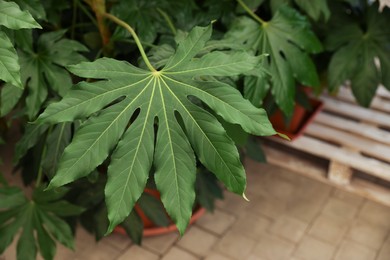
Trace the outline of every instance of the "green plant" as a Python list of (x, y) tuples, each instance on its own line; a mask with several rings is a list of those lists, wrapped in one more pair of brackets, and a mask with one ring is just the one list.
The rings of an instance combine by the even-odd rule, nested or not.
[[(359, 100), (366, 104), (372, 98), (373, 84), (367, 92), (362, 86), (369, 81), (361, 76), (366, 75), (376, 83), (382, 82), (388, 89), (388, 31), (373, 22), (385, 23), (388, 10), (381, 14), (375, 13), (377, 6), (363, 4), (354, 15), (369, 13), (367, 27), (361, 19), (359, 30), (348, 24), (356, 34), (340, 37), (345, 28), (329, 29), (346, 15), (341, 8), (325, 0), (307, 1), (268, 0), (206, 0), (202, 1), (148, 0), (58, 0), (10, 1), (0, 0), (0, 111), (2, 119), (20, 128), (21, 136), (15, 147), (14, 165), (19, 167), (24, 184), (32, 188), (32, 195), (24, 189), (8, 186), (4, 178), (0, 178), (0, 252), (4, 251), (20, 229), (18, 259), (35, 259), (38, 250), (45, 260), (54, 258), (56, 240), (68, 246), (72, 245), (72, 229), (78, 221), (99, 239), (121, 224), (136, 243), (141, 241), (142, 225), (134, 207), (136, 203), (159, 225), (165, 225), (170, 221), (162, 217), (167, 212), (183, 235), (196, 202), (212, 211), (214, 199), (222, 197), (220, 182), (229, 190), (245, 198), (246, 176), (240, 159), (243, 152), (259, 160), (264, 160), (252, 135), (275, 135), (264, 108), (265, 100), (280, 107), (289, 116), (296, 101), (296, 84), (310, 85), (320, 92), (317, 54), (331, 56), (329, 74), (332, 91), (349, 78)], [(350, 64), (334, 63), (346, 55), (359, 56), (362, 45), (368, 52), (362, 57), (365, 65), (362, 69)], [(145, 187), (158, 189), (161, 193), (161, 203), (144, 194)], [(380, 69), (372, 68), (373, 58), (380, 61)], [(348, 11), (352, 2), (339, 1)]]

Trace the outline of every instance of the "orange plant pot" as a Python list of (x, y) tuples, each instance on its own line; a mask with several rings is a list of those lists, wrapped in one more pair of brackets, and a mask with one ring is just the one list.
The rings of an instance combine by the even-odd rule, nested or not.
[(273, 126), (277, 132), (287, 135), (291, 140), (293, 140), (301, 136), (306, 128), (313, 120), (318, 113), (322, 110), (323, 106), (323, 102), (316, 99), (310, 98), (310, 102), (313, 109), (310, 111), (305, 110), (303, 107), (298, 104), (295, 106), (293, 116), (289, 124), (286, 126), (282, 111), (278, 111), (271, 116), (270, 120)]
[[(178, 230), (177, 229), (176, 225), (172, 223), (172, 224), (166, 227), (164, 227), (156, 226), (144, 213), (141, 208), (137, 205), (135, 205), (135, 209), (137, 213), (140, 217), (143, 223), (144, 227), (143, 236), (147, 237), (150, 236), (156, 236), (174, 232)], [(190, 225), (197, 221), (200, 217), (204, 215), (205, 211), (205, 209), (201, 207), (197, 207), (194, 211), (189, 223)], [(160, 194), (157, 190), (149, 189), (145, 189), (145, 193), (146, 192), (156, 198), (160, 199)], [(117, 226), (114, 230), (114, 232), (126, 235), (126, 232), (123, 227), (119, 226)]]

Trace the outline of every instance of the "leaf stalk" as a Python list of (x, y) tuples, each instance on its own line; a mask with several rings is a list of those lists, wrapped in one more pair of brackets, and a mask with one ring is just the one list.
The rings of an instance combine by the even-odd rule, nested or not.
[(157, 8), (157, 10), (160, 14), (165, 20), (173, 34), (176, 35), (177, 33), (177, 31), (172, 21), (168, 15), (167, 14), (167, 13), (162, 10), (163, 9)]
[(236, 0), (250, 16), (257, 21), (262, 25), (264, 26), (268, 23), (266, 22), (257, 15), (245, 4), (243, 0)]
[(138, 48), (145, 63), (151, 72), (155, 72), (157, 71), (151, 64), (145, 52), (140, 40), (138, 36), (135, 32), (133, 28), (128, 24), (115, 16), (108, 13), (103, 13), (103, 16), (107, 18), (121, 26), (125, 28), (132, 36), (133, 37)]

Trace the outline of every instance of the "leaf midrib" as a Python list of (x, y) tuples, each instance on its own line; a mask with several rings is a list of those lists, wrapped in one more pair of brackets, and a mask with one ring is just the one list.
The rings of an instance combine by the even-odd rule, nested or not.
[[(205, 138), (209, 143), (225, 166), (229, 171), (236, 181), (238, 183), (237, 179), (222, 157), (211, 141), (208, 137), (204, 132), (202, 128), (201, 128), (196, 120), (192, 115), (187, 109), (186, 107), (181, 101), (174, 93), (165, 82), (162, 78), (163, 83), (172, 95), (178, 102), (183, 108), (187, 113), (191, 119), (195, 122), (195, 125), (199, 128), (201, 133), (202, 133)], [(163, 76), (166, 77), (167, 79), (171, 79), (169, 77)]]
[[(85, 100), (77, 104), (78, 105), (71, 106), (68, 108), (61, 110), (60, 111), (45, 118), (44, 116), (43, 119), (56, 117), (56, 114), (65, 113), (70, 110), (72, 110), (76, 109), (82, 105), (86, 104), (84, 103), (92, 102), (97, 99), (103, 96), (109, 95), (113, 93), (122, 91), (127, 88), (130, 88), (145, 81), (151, 77), (153, 76), (151, 75), (149, 75), (149, 76), (141, 80), (129, 85), (124, 86), (119, 88), (115, 88), (115, 89), (103, 92), (102, 93)], [(60, 119), (55, 122), (67, 121), (69, 120), (62, 120)]]
[[(162, 104), (165, 122), (165, 123), (167, 127), (167, 131), (169, 142), (168, 141), (169, 145), (171, 151), (173, 164), (173, 169), (175, 174), (174, 183), (175, 181), (176, 194), (180, 194), (179, 191), (179, 187), (177, 175), (177, 168), (175, 159), (175, 155), (174, 150), (172, 144), (172, 139), (169, 126), (167, 112), (166, 114), (167, 111), (163, 94), (160, 82), (161, 78), (158, 78), (158, 86), (160, 91), (160, 95)], [(179, 205), (178, 209), (182, 209), (182, 205), (181, 200), (179, 195), (176, 195), (179, 197), (178, 201)], [(179, 210), (180, 214), (180, 218), (182, 218), (182, 215), (181, 210)]]
[[(135, 154), (134, 154), (132, 162), (128, 172), (125, 184), (121, 195), (119, 200), (119, 204), (122, 202), (124, 197), (125, 191), (130, 179), (131, 174), (133, 173), (133, 169), (137, 155), (139, 151), (139, 148), (141, 144), (143, 139), (141, 138), (140, 137), (137, 145)], [(154, 97), (155, 87), (156, 84), (154, 82), (153, 87), (152, 93), (151, 95), (148, 108), (146, 114), (144, 122), (142, 131), (140, 136), (143, 136), (148, 122), (148, 118), (151, 110), (152, 101)], [(118, 211), (116, 211), (116, 216), (118, 215)], [(148, 86), (144, 88), (146, 89)]]
[(100, 139), (111, 127), (114, 123), (115, 122), (120, 118), (122, 114), (126, 112), (129, 107), (135, 102), (136, 102), (139, 96), (143, 94), (143, 92), (147, 89), (146, 87), (127, 105), (109, 125), (96, 139), (85, 151), (76, 161), (76, 162), (71, 165), (65, 172), (64, 174), (66, 175), (81, 159), (86, 155), (99, 140), (100, 142)]
[[(216, 96), (212, 95), (209, 93), (201, 89), (185, 83), (166, 76), (162, 74), (162, 76), (172, 81), (190, 88), (202, 92), (202, 93), (211, 97), (219, 101), (225, 105), (226, 106), (231, 108), (236, 111), (241, 112), (234, 107), (220, 99)], [(251, 121), (254, 119), (249, 118), (245, 113), (241, 113), (249, 120)]]

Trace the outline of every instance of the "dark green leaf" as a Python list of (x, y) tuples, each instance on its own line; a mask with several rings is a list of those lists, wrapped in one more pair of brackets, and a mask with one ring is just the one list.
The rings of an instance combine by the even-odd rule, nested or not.
[(321, 19), (322, 16), (326, 22), (329, 19), (330, 15), (330, 11), (327, 2), (327, 0), (309, 0), (311, 1), (303, 0), (295, 0), (295, 1), (299, 7), (305, 11), (311, 18), (317, 21)]
[(142, 239), (143, 235), (143, 223), (141, 219), (136, 213), (133, 209), (129, 215), (121, 224), (121, 225), (125, 230), (128, 235), (132, 240), (133, 242), (137, 244), (141, 244)]
[(38, 19), (42, 19), (45, 20), (46, 18), (46, 14), (44, 9), (40, 0), (14, 0), (23, 10), (27, 10), (32, 16)]
[(19, 6), (14, 2), (8, 2), (1, 0), (0, 1), (0, 25), (2, 25), (6, 27), (11, 29), (34, 28), (41, 28), (41, 27), (34, 19), (28, 11), (24, 11), (20, 10)]
[(14, 164), (18, 163), (23, 156), (26, 155), (27, 151), (34, 146), (40, 141), (40, 139), (49, 127), (48, 125), (28, 124), (25, 127), (25, 132), (20, 140), (16, 144), (14, 160)]
[(159, 199), (151, 195), (146, 192), (144, 192), (142, 196), (140, 198), (137, 203), (142, 210), (145, 215), (155, 224), (158, 226), (167, 226), (171, 223), (168, 217), (167, 216), (165, 209), (163, 205)]
[(41, 224), (39, 217), (39, 215), (35, 211), (34, 218), (34, 226), (36, 230), (37, 236), (37, 240), (39, 247), (40, 252), (43, 257), (45, 260), (49, 260), (54, 259), (54, 258), (56, 251), (56, 245), (54, 241), (50, 236), (43, 226)]
[(307, 20), (295, 10), (286, 6), (281, 6), (270, 21), (259, 24), (253, 20), (246, 17), (241, 17), (233, 26), (230, 32), (226, 34), (227, 38), (233, 41), (239, 41), (246, 45), (248, 49), (255, 50), (260, 53), (270, 53), (269, 59), (263, 63), (272, 76), (271, 83), (271, 91), (279, 107), (287, 114), (292, 114), (294, 103), (296, 79), (304, 85), (319, 87), (319, 80), (314, 63), (309, 56), (310, 53), (316, 53), (322, 50), (321, 44), (315, 35), (311, 30)]
[[(18, 61), (18, 57), (16, 51), (13, 46), (12, 42), (10, 40), (4, 32), (0, 31), (0, 80), (3, 80), (18, 87), (18, 88), (22, 88), (22, 85), (20, 75), (20, 67)], [(0, 4), (1, 6), (1, 1)]]
[(47, 156), (44, 158), (42, 167), (44, 168), (47, 175), (51, 178), (53, 177), (58, 167), (58, 163), (63, 152), (66, 146), (70, 143), (71, 139), (71, 123), (61, 123), (54, 127), (54, 128), (48, 136), (46, 140), (47, 152), (46, 151)]
[[(240, 125), (247, 132), (259, 135), (271, 135), (275, 133), (264, 110), (255, 108), (235, 89), (221, 82), (200, 80), (199, 76), (233, 76), (245, 73), (259, 66), (263, 58), (240, 52), (229, 55), (219, 52), (210, 53), (200, 58), (194, 58), (211, 36), (211, 27), (202, 28), (196, 27), (180, 45), (162, 70), (152, 72), (137, 68), (128, 63), (106, 58), (100, 59), (95, 62), (69, 66), (70, 71), (82, 77), (105, 79), (94, 83), (80, 82), (61, 102), (49, 105), (37, 122), (63, 122), (81, 118), (89, 117), (77, 131), (71, 143), (65, 150), (56, 175), (50, 183), (50, 188), (61, 186), (87, 175), (112, 153), (112, 161), (108, 171), (108, 180), (105, 193), (110, 222), (110, 230), (124, 220), (143, 191), (152, 163), (155, 169), (155, 181), (166, 210), (179, 229), (183, 233), (192, 214), (192, 207), (195, 197), (194, 188), (196, 168), (194, 150), (202, 163), (213, 172), (224, 182), (228, 189), (242, 195), (245, 190), (245, 174), (236, 147), (217, 120), (205, 110), (190, 101), (189, 96), (198, 98), (225, 120), (231, 123)], [(154, 124), (157, 118), (158, 124), (155, 145), (154, 141)], [(178, 123), (181, 119), (185, 129)], [(133, 118), (130, 127), (128, 121)]]
[(365, 31), (358, 23), (348, 22), (334, 29), (329, 35), (326, 42), (328, 49), (335, 51), (329, 64), (328, 76), (330, 88), (333, 92), (348, 80), (350, 80), (353, 93), (360, 104), (364, 106), (369, 106), (375, 94), (377, 88), (381, 83), (390, 89), (390, 77), (388, 72), (390, 67), (390, 51), (389, 47), (390, 37), (390, 29), (388, 25), (390, 22), (390, 10), (384, 10), (382, 14), (377, 12), (377, 5), (372, 5), (368, 11), (367, 19), (364, 21), (367, 27)]
[(263, 150), (262, 150), (259, 142), (254, 138), (249, 138), (245, 148), (246, 148), (246, 155), (250, 158), (256, 161), (261, 163), (265, 163), (266, 161), (266, 157)]
[(4, 188), (0, 188), (0, 209), (4, 209), (17, 207), (25, 203), (26, 201), (25, 197), (23, 193), (19, 188), (13, 187), (2, 187)]
[(46, 228), (52, 235), (52, 236), (62, 244), (69, 248), (74, 249), (74, 245), (73, 236), (72, 232), (69, 226), (66, 222), (59, 218), (54, 215), (49, 214), (45, 214), (41, 212), (39, 212), (39, 217), (40, 221), (44, 224)]
[(83, 56), (78, 53), (87, 49), (78, 42), (62, 38), (65, 32), (65, 30), (42, 34), (38, 40), (36, 51), (21, 51), (19, 55), (21, 67), (22, 82), (23, 86), (26, 85), (28, 93), (26, 99), (26, 112), (31, 120), (34, 118), (41, 108), (48, 95), (48, 91), (51, 90), (61, 96), (65, 94), (71, 86), (72, 82), (69, 73), (61, 66), (66, 66), (70, 64), (74, 64), (86, 60)]

